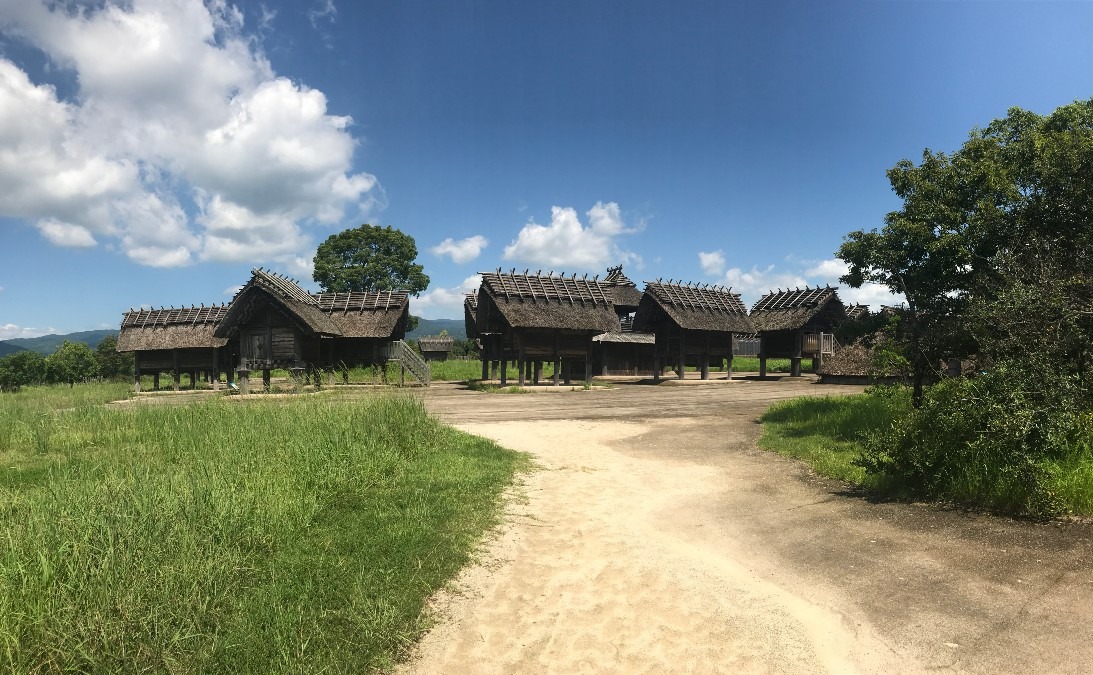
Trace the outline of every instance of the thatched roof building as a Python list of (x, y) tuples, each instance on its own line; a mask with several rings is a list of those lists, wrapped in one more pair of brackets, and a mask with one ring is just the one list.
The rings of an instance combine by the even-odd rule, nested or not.
[(441, 361), (446, 360), (453, 349), (455, 341), (453, 337), (446, 335), (440, 335), (438, 336), (426, 336), (418, 338), (418, 345), (424, 357), (428, 360), (437, 360)]
[(628, 278), (622, 271), (622, 265), (608, 268), (608, 273), (601, 283), (604, 285), (616, 308), (616, 313), (623, 314), (636, 311), (643, 295), (635, 283)]
[(146, 309), (134, 310), (124, 313), (119, 333), (117, 348), (118, 352), (131, 352), (141, 350), (161, 350), (195, 348), (219, 348), (226, 344), (227, 338), (219, 338), (214, 335), (215, 328), (227, 311), (227, 305), (216, 305), (203, 307)]
[(731, 377), (733, 334), (755, 332), (754, 327), (738, 294), (727, 287), (659, 281), (646, 283), (646, 288), (634, 317), (633, 326), (635, 331), (655, 333), (654, 376), (659, 377), (661, 364), (673, 364), (678, 378), (682, 379), (687, 365), (697, 366), (701, 371), (703, 379), (708, 379), (711, 361), (727, 359), (730, 365), (727, 377)]
[(847, 305), (845, 309), (846, 316), (848, 320), (859, 320), (867, 318), (872, 315), (872, 314), (868, 305), (860, 304)]
[(269, 370), (276, 367), (305, 369), (330, 368), (333, 364), (360, 365), (385, 361), (385, 343), (403, 338), (409, 318), (408, 293), (396, 291), (309, 294), (290, 278), (257, 268), (228, 305), (183, 309), (132, 310), (124, 315), (117, 350), (136, 353), (138, 383), (142, 372), (174, 371), (176, 388), (179, 371), (219, 373), (223, 369), (240, 371), (263, 370), (267, 379)]
[(478, 332), (501, 332), (509, 329), (556, 330), (595, 334), (618, 329), (618, 320), (613, 307), (613, 302), (603, 285), (594, 279), (550, 275), (518, 273), (514, 270), (506, 273), (499, 270), (482, 274), (482, 284), (479, 290), (476, 323)]
[(846, 310), (835, 289), (829, 286), (812, 288), (806, 286), (803, 290), (799, 288), (767, 292), (752, 308), (751, 317), (760, 335), (760, 375), (765, 376), (767, 357), (791, 358), (791, 375), (800, 376), (800, 360), (807, 355), (813, 359), (814, 370), (818, 368), (824, 354), (832, 353), (834, 344), (832, 333), (834, 328), (846, 320)]
[(479, 332), (477, 328), (477, 290), (465, 294), (464, 301), (464, 310), (465, 330), (468, 339), (477, 340)]
[(846, 319), (846, 312), (835, 288), (829, 286), (812, 288), (807, 287), (800, 289), (770, 291), (759, 299), (751, 310), (751, 317), (759, 333), (776, 331), (797, 330), (810, 326), (829, 329)]

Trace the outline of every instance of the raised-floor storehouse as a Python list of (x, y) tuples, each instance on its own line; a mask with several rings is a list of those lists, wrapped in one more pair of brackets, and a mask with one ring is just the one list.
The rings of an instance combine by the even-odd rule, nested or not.
[(756, 332), (739, 294), (726, 287), (665, 282), (646, 282), (646, 288), (634, 317), (633, 326), (635, 331), (651, 333), (655, 336), (654, 351), (654, 377), (659, 378), (663, 366), (674, 366), (678, 378), (683, 379), (686, 366), (694, 366), (700, 370), (702, 379), (709, 379), (711, 362), (727, 359), (727, 377), (731, 378), (734, 334)]
[(593, 374), (591, 361), (593, 337), (608, 332), (617, 332), (620, 327), (612, 299), (598, 280), (594, 279), (528, 273), (498, 271), (482, 273), (482, 282), (477, 294), (474, 328), (482, 346), (483, 379), (487, 379), (489, 362), (500, 362), (500, 381), (506, 385), (508, 377), (507, 367), (510, 360), (516, 360), (518, 382), (523, 386), (527, 380), (539, 382), (543, 362), (554, 362), (554, 383), (558, 384), (560, 376), (567, 378), (576, 369), (583, 369), (586, 382), (590, 382)]
[[(140, 374), (168, 371), (174, 373), (174, 385), (177, 389), (180, 372), (209, 373), (215, 383), (224, 372), (231, 381), (236, 373), (242, 389), (247, 390), (251, 373), (262, 372), (263, 383), (268, 386), (271, 369), (287, 369), (298, 375), (317, 375), (317, 371), (345, 370), (354, 366), (381, 365), (393, 358), (406, 360), (405, 349), (399, 349), (409, 318), (408, 295), (405, 291), (355, 292), (310, 294), (289, 278), (256, 268), (250, 279), (226, 306), (183, 309), (134, 310), (124, 314), (117, 350), (134, 353), (136, 361), (136, 385), (139, 389)], [(417, 364), (405, 364), (417, 375)]]
[(833, 286), (811, 288), (772, 291), (761, 297), (752, 308), (751, 318), (760, 336), (760, 376), (765, 378), (767, 358), (789, 358), (791, 362), (791, 376), (797, 377), (801, 375), (801, 358), (808, 357), (813, 358), (813, 370), (819, 369), (825, 354), (832, 354), (834, 347), (833, 329), (846, 319), (845, 308)]

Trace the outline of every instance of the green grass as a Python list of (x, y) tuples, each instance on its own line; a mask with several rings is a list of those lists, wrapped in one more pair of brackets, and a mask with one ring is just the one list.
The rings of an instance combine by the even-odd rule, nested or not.
[(101, 402), (125, 396), (125, 384), (88, 387), (35, 389), (0, 396), (0, 587), (0, 669), (9, 672), (359, 672), (388, 667), (428, 624), (423, 602), (465, 563), (484, 530), (497, 522), (500, 493), (527, 460), (490, 442), (445, 427), (426, 415), (419, 401), (409, 396), (321, 397), (244, 401), (219, 398), (191, 405), (104, 407)]
[[(733, 368), (734, 372), (759, 372), (759, 361), (758, 357), (739, 356), (734, 356), (733, 361)], [(767, 369), (769, 373), (786, 373), (790, 372), (790, 359), (771, 358), (767, 360)], [(807, 359), (802, 359), (802, 368), (807, 368), (811, 362)]]
[(891, 398), (862, 394), (857, 396), (821, 397), (806, 397), (775, 403), (760, 419), (763, 425), (759, 446), (787, 456), (803, 460), (819, 474), (872, 488), (879, 486), (876, 476), (868, 476), (863, 468), (853, 463), (862, 453), (861, 441), (865, 435), (890, 425), (895, 416), (898, 404)]

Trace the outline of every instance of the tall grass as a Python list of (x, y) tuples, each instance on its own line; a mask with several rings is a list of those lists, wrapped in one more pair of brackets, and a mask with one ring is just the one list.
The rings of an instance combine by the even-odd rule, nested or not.
[(824, 397), (805, 397), (776, 403), (759, 419), (763, 424), (760, 446), (794, 458), (802, 459), (820, 474), (875, 489), (882, 485), (879, 477), (867, 474), (863, 467), (855, 463), (862, 455), (862, 443), (866, 437), (890, 425), (909, 400), (904, 401), (902, 396), (881, 396), (863, 394), (854, 396)]
[[(436, 423), (413, 397), (382, 395), (354, 400), (315, 398), (239, 402), (221, 399), (183, 406), (136, 406), (125, 409), (82, 404), (50, 394), (37, 399), (0, 396), (0, 477), (0, 522), (5, 538), (0, 554), (0, 669), (12, 672), (358, 672), (388, 666), (425, 626), (424, 600), (467, 561), (475, 541), (496, 519), (500, 492), (523, 461), (520, 456)], [(99, 400), (116, 395), (102, 389)]]

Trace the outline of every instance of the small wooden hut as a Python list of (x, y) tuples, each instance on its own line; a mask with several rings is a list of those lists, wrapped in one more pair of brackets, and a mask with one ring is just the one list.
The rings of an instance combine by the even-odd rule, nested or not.
[[(264, 384), (268, 387), (271, 369), (284, 368), (299, 373), (383, 364), (390, 358), (409, 359), (401, 345), (409, 318), (408, 295), (405, 291), (355, 292), (309, 294), (291, 279), (258, 268), (227, 306), (182, 310), (146, 310), (126, 312), (119, 335), (118, 351), (136, 353), (136, 387), (142, 372), (174, 371), (176, 389), (180, 371), (206, 371), (217, 375), (226, 369), (230, 381), (233, 370), (238, 372), (240, 384), (246, 392), (251, 371), (262, 370)], [(416, 376), (417, 365), (407, 365)]]
[(834, 345), (833, 329), (846, 319), (845, 307), (838, 296), (836, 289), (830, 286), (811, 288), (781, 290), (768, 292), (752, 307), (751, 318), (760, 336), (760, 377), (766, 377), (766, 358), (789, 358), (791, 362), (791, 376), (797, 377), (801, 376), (801, 359), (806, 356), (813, 358), (813, 371), (820, 367), (823, 355), (832, 353)]
[(501, 361), (500, 383), (507, 384), (507, 365), (510, 359), (516, 361), (519, 383), (538, 382), (543, 361), (550, 360), (554, 362), (554, 384), (558, 384), (562, 372), (567, 377), (576, 363), (584, 366), (586, 383), (592, 379), (592, 337), (603, 333), (619, 331), (620, 326), (612, 300), (601, 283), (596, 279), (528, 273), (498, 271), (484, 273), (477, 297), (475, 328), (483, 345), (483, 380), (489, 361)]
[(652, 375), (655, 338), (654, 334), (633, 332), (633, 320), (643, 294), (637, 287), (622, 271), (622, 264), (607, 269), (607, 275), (601, 282), (612, 301), (620, 323), (620, 331), (605, 333), (593, 338), (593, 370), (603, 375)]
[(428, 361), (446, 361), (453, 349), (454, 345), (454, 338), (446, 335), (428, 336), (418, 338), (418, 346), (424, 358)]
[(634, 330), (655, 334), (654, 377), (658, 379), (663, 365), (674, 364), (678, 379), (683, 379), (686, 366), (691, 365), (700, 368), (702, 379), (708, 379), (711, 360), (727, 359), (727, 377), (731, 379), (734, 334), (756, 332), (739, 295), (726, 287), (665, 282), (646, 282), (646, 288), (634, 318)]

